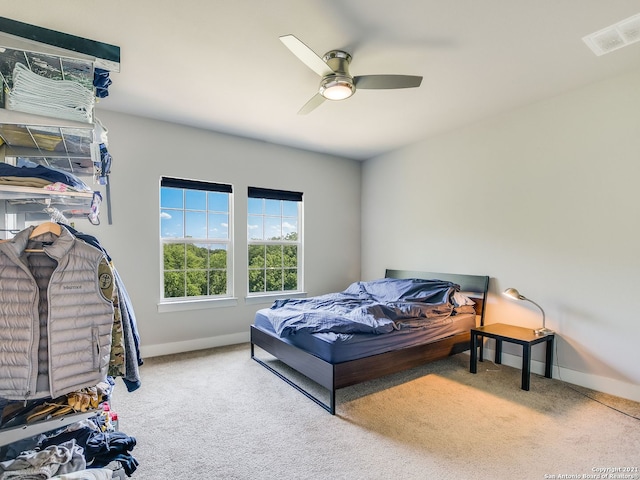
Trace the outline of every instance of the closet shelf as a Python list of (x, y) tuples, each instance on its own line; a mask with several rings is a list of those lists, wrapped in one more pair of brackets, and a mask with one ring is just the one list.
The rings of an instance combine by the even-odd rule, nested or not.
[(93, 194), (92, 192), (79, 192), (71, 191), (61, 192), (46, 190), (42, 188), (7, 185), (0, 185), (0, 200), (14, 200), (18, 201), (37, 200), (45, 200), (50, 199), (54, 202), (62, 203), (66, 200), (71, 203), (74, 201), (80, 202), (91, 201)]
[(75, 423), (96, 416), (99, 412), (97, 409), (91, 411), (71, 414), (52, 419), (5, 429), (0, 429), (0, 446), (7, 445), (22, 439), (30, 437)]
[(99, 160), (99, 148), (94, 135), (94, 124), (37, 115), (0, 108), (0, 137), (4, 143), (5, 156), (31, 158), (65, 158), (70, 163), (84, 164), (85, 168), (93, 162)]
[(5, 108), (0, 108), (0, 124), (40, 126), (52, 126), (58, 128), (76, 128), (84, 130), (93, 130), (94, 124), (59, 118), (22, 112), (14, 110), (10, 110)]
[(22, 214), (27, 221), (45, 221), (54, 217), (51, 212), (57, 212), (70, 221), (75, 218), (83, 218), (92, 213), (93, 192), (75, 192), (71, 191), (63, 192), (47, 191), (41, 188), (0, 185), (0, 201), (4, 200), (4, 211), (8, 214)]
[(0, 17), (0, 42), (4, 44), (3, 46), (22, 51), (40, 53), (74, 59), (91, 61), (97, 67), (110, 71), (120, 72), (120, 47), (113, 45), (21, 22), (4, 17)]
[[(110, 82), (107, 74), (120, 71), (120, 47), (102, 42), (0, 17), (0, 160), (15, 165), (19, 159), (70, 172), (77, 176), (93, 178), (96, 173), (100, 175), (100, 184), (104, 184), (103, 177), (108, 178), (109, 171), (105, 171), (105, 154), (100, 149), (100, 144), (106, 144), (106, 130), (92, 113), (86, 116), (87, 123), (64, 110), (64, 115), (74, 120), (54, 117), (56, 109), (41, 105), (44, 115), (22, 112), (13, 108), (31, 109), (11, 101), (15, 79), (17, 93), (25, 81), (19, 74), (23, 65), (38, 76), (54, 80), (70, 80), (93, 92), (96, 97), (104, 97)], [(38, 188), (9, 187), (0, 185), (0, 201), (4, 201), (4, 214), (25, 213), (29, 220), (38, 220), (44, 206), (57, 207), (68, 218), (84, 216), (90, 212), (93, 193), (61, 192), (46, 191)], [(110, 190), (107, 182), (105, 195), (110, 224)], [(85, 97), (79, 95), (79, 107), (88, 108)]]
[[(69, 80), (89, 91), (93, 90), (95, 58), (71, 52), (30, 41), (23, 41), (4, 32), (0, 32), (0, 72), (2, 83), (0, 94), (0, 138), (10, 147), (27, 147), (39, 157), (51, 152), (62, 152), (68, 155), (90, 157), (95, 154), (91, 146), (94, 142), (94, 124), (90, 122), (60, 118), (46, 113), (34, 114), (6, 108), (9, 104), (8, 97), (13, 88), (14, 76), (18, 65), (22, 65), (39, 77), (53, 81)], [(0, 25), (10, 29), (16, 25), (0, 16)], [(63, 117), (71, 114), (71, 110), (67, 109)], [(58, 112), (58, 108), (53, 108), (50, 112)]]

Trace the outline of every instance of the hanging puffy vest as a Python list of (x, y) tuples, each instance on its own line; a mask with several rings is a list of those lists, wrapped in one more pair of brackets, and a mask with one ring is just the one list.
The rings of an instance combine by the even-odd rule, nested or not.
[(34, 227), (29, 227), (8, 241), (0, 243), (0, 397), (15, 400), (55, 397), (104, 381), (109, 365), (114, 307), (112, 301), (113, 275), (105, 256), (101, 251), (75, 238), (70, 232), (62, 228), (59, 237), (49, 232), (30, 239)]

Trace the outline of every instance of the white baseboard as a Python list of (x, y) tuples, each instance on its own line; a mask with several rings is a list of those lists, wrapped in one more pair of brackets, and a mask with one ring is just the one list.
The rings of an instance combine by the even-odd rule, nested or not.
[(199, 339), (154, 345), (141, 345), (141, 355), (143, 359), (146, 358), (172, 354), (217, 347), (249, 342), (250, 340), (250, 334), (247, 332)]
[[(553, 378), (569, 383), (631, 400), (640, 402), (640, 385), (632, 384), (609, 378), (581, 372), (565, 368), (554, 364), (552, 374)], [(502, 364), (519, 369), (522, 369), (522, 357), (502, 352)], [(531, 360), (531, 372), (544, 376), (545, 366), (543, 362)], [(493, 361), (495, 357), (495, 351), (485, 347), (484, 352), (484, 359)]]
[[(555, 379), (601, 392), (640, 402), (640, 386), (605, 377), (598, 376), (561, 367), (554, 365), (552, 374)], [(246, 332), (200, 339), (154, 345), (142, 345), (141, 350), (142, 359), (146, 358), (211, 348), (250, 342), (250, 333)], [(502, 352), (502, 364), (519, 369), (522, 367), (522, 357)], [(531, 366), (531, 372), (544, 376), (544, 363), (532, 359)], [(488, 360), (495, 358), (495, 351), (485, 347), (484, 352), (484, 358)]]

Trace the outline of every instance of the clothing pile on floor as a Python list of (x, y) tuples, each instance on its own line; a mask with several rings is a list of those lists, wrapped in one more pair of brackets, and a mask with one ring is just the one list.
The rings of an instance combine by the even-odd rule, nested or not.
[[(49, 436), (43, 435), (11, 444), (5, 455), (8, 460), (0, 462), (0, 480), (73, 479), (112, 479), (114, 470), (122, 469), (127, 476), (131, 476), (138, 466), (138, 462), (131, 453), (136, 444), (136, 439), (119, 431), (103, 431), (100, 425), (100, 417), (95, 417), (72, 425)], [(83, 477), (79, 472), (86, 472)]]

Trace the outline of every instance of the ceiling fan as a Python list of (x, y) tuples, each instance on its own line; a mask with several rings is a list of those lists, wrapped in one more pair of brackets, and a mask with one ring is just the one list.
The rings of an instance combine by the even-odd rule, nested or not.
[(294, 35), (289, 34), (279, 37), (283, 44), (306, 65), (322, 77), (317, 94), (312, 97), (297, 113), (306, 115), (323, 103), (326, 99), (333, 100), (343, 100), (353, 95), (357, 88), (368, 89), (388, 89), (411, 88), (420, 86), (423, 76), (391, 75), (387, 74), (377, 75), (352, 76), (348, 69), (352, 56), (348, 53), (341, 50), (331, 50), (322, 57), (318, 55)]

